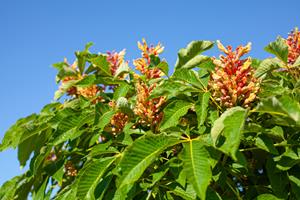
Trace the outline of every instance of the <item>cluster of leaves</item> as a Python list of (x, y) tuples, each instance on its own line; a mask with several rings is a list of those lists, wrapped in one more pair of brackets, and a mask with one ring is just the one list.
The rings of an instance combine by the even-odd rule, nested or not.
[[(219, 44), (219, 48), (229, 56), (225, 67), (221, 64), (217, 67), (227, 77), (226, 81), (233, 81), (234, 71), (228, 76), (227, 69), (231, 62), (237, 62), (236, 70), (241, 70), (245, 77), (241, 94), (252, 98), (245, 108), (242, 103), (220, 105), (217, 98), (227, 99), (221, 96), (229, 91), (219, 93), (212, 82), (218, 80), (222, 86), (222, 77), (215, 71), (219, 61), (201, 54), (214, 46), (212, 41), (192, 41), (187, 47), (180, 50), (173, 74), (169, 76), (167, 63), (157, 55), (164, 49), (159, 45), (148, 47), (145, 41), (138, 46), (142, 51), (142, 58), (135, 62), (140, 74), (130, 68), (123, 59), (124, 53), (94, 54), (89, 51), (90, 43), (82, 52), (76, 52), (76, 62), (70, 66), (66, 61), (54, 65), (58, 70), (57, 80), (62, 83), (55, 97), (62, 100), (46, 105), (40, 112), (18, 120), (6, 133), (0, 146), (0, 151), (10, 148), (18, 148), (18, 159), (22, 167), (29, 161), (29, 168), (27, 172), (4, 183), (0, 189), (0, 199), (26, 199), (30, 196), (34, 199), (53, 199), (57, 200), (72, 199), (164, 199), (168, 200), (181, 199), (300, 199), (300, 81), (299, 77), (300, 53), (292, 63), (289, 57), (291, 48), (285, 39), (278, 37), (276, 41), (269, 44), (265, 49), (276, 57), (263, 60), (249, 59), (239, 62), (233, 59), (234, 51)], [(257, 81), (255, 88), (251, 90), (246, 80)], [(237, 52), (247, 53), (250, 49), (238, 47)], [(233, 91), (228, 98), (236, 98)], [(297, 52), (294, 48), (293, 60)]]

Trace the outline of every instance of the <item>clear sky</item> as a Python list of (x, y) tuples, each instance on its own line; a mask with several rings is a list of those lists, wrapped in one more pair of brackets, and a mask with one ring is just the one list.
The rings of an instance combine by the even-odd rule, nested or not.
[[(140, 55), (135, 44), (144, 37), (151, 43), (162, 42), (165, 47), (164, 56), (172, 67), (175, 63), (178, 49), (184, 47), (192, 40), (220, 40), (225, 44), (240, 45), (251, 41), (253, 45), (253, 50), (250, 55), (259, 58), (270, 56), (262, 48), (275, 39), (277, 35), (285, 36), (294, 26), (300, 26), (299, 0), (263, 0), (233, 1), (227, 0), (191, 1), (187, 0), (181, 1), (177, 0), (125, 1), (99, 1), (93, 0), (80, 1), (68, 0), (31, 1), (1, 0), (0, 5), (0, 67), (1, 73), (0, 84), (1, 88), (0, 99), (0, 138), (3, 138), (4, 133), (17, 119), (39, 111), (43, 106), (53, 100), (53, 95), (57, 87), (55, 83), (55, 69), (50, 66), (54, 63), (61, 61), (66, 56), (71, 62), (75, 51), (83, 48), (86, 43), (91, 41), (95, 44), (91, 50), (97, 52), (105, 52), (109, 50), (118, 50), (127, 49), (127, 60), (131, 61)], [(0, 185), (6, 180), (23, 172), (19, 167), (15, 149), (0, 153)], [(215, 47), (209, 54), (218, 56), (218, 52)]]

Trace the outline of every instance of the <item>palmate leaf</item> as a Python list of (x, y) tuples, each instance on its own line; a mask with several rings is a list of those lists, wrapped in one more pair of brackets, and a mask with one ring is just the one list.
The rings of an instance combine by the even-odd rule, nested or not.
[(19, 143), (23, 133), (24, 132), (26, 131), (26, 126), (36, 120), (37, 116), (36, 114), (33, 114), (29, 116), (24, 118), (19, 119), (16, 123), (7, 130), (1, 144), (0, 145), (0, 152), (10, 147), (15, 148)]
[(183, 150), (181, 158), (182, 158), (183, 162), (183, 169), (188, 176), (187, 177), (188, 181), (192, 184), (197, 194), (201, 199), (205, 199), (206, 197), (206, 191), (212, 177), (212, 174), (210, 166), (210, 155), (209, 153), (203, 144), (204, 143), (199, 140), (189, 140), (188, 142), (184, 143), (183, 144)]
[(158, 85), (154, 89), (151, 94), (150, 98), (155, 98), (161, 96), (165, 96), (167, 100), (177, 96), (184, 94), (188, 94), (191, 92), (199, 92), (199, 89), (194, 87), (178, 81), (171, 81), (171, 79), (167, 79), (163, 81), (162, 82), (162, 83)]
[(178, 58), (175, 67), (175, 69), (183, 68), (187, 68), (189, 69), (195, 67), (208, 60), (209, 60), (209, 57), (201, 55), (197, 55), (213, 47), (213, 42), (209, 41), (191, 41), (193, 42), (189, 43), (187, 47), (179, 50), (178, 54)]
[(272, 42), (267, 46), (265, 48), (266, 51), (273, 54), (278, 58), (285, 63), (287, 63), (288, 51), (288, 47), (284, 39), (280, 37), (279, 37), (275, 40), (277, 41)]
[(139, 139), (135, 140), (133, 144), (126, 149), (119, 164), (116, 168), (119, 168), (121, 172), (120, 176), (118, 179), (117, 190), (114, 196), (114, 200), (125, 199), (127, 194), (134, 184), (140, 177), (144, 172), (149, 165), (156, 160), (159, 155), (163, 152), (163, 150), (180, 142), (180, 140), (176, 137), (164, 135), (165, 134), (155, 135), (150, 134), (139, 138)]
[(195, 87), (199, 88), (204, 89), (207, 87), (207, 84), (200, 79), (199, 74), (195, 71), (191, 69), (187, 69), (183, 68), (183, 69), (176, 70), (172, 76), (172, 78), (180, 80), (190, 84), (194, 86)]
[(214, 143), (216, 147), (218, 147), (220, 150), (229, 155), (234, 159), (238, 159), (236, 157), (236, 151), (238, 150), (240, 143), (242, 135), (242, 131), (244, 124), (247, 112), (246, 110), (240, 107), (233, 107), (224, 112), (219, 118), (215, 121), (211, 130), (211, 136)]
[(38, 136), (36, 135), (33, 136), (19, 144), (18, 147), (18, 159), (21, 167), (24, 167), (31, 154), (36, 148), (37, 145), (39, 144), (37, 140), (41, 138), (36, 137)]
[(288, 96), (284, 95), (284, 96), (278, 98), (274, 97), (267, 98), (262, 100), (258, 105), (253, 112), (266, 113), (268, 113), (275, 116), (279, 116), (286, 117), (292, 119), (299, 127), (300, 125), (300, 103)]
[(110, 69), (110, 67), (109, 63), (106, 58), (106, 56), (101, 54), (101, 55), (98, 56), (94, 58), (90, 59), (91, 63), (97, 68), (99, 68), (101, 73), (103, 73), (103, 75), (110, 76), (112, 76)]
[(9, 200), (14, 199), (15, 193), (17, 189), (17, 185), (18, 183), (22, 178), (21, 176), (17, 176), (13, 178), (3, 184), (0, 188), (0, 199), (3, 200)]
[[(95, 114), (93, 112), (89, 112), (84, 114), (79, 115), (74, 113), (70, 113), (70, 115), (62, 118), (60, 122), (58, 122), (57, 134), (58, 132), (59, 134), (54, 139), (52, 143), (54, 144), (52, 145), (57, 145), (68, 140), (72, 140), (78, 137), (86, 131), (87, 130), (80, 130), (81, 127), (86, 124), (91, 124), (93, 123), (95, 118)], [(52, 120), (53, 124), (56, 120), (59, 120), (59, 118), (55, 120)]]
[(88, 199), (92, 200), (95, 199), (94, 194), (95, 189), (97, 185), (101, 180), (106, 171), (114, 161), (115, 161), (116, 157), (108, 157), (110, 158), (106, 158), (93, 161), (87, 165), (87, 166), (82, 169), (83, 173), (78, 175), (80, 176), (78, 184), (77, 192), (76, 196), (80, 199)]
[(259, 78), (260, 77), (261, 77), (267, 73), (273, 70), (278, 69), (281, 67), (283, 67), (279, 59), (275, 58), (268, 58), (264, 60), (259, 64), (259, 66), (255, 71), (255, 76)]
[(163, 130), (177, 125), (178, 124), (178, 120), (187, 113), (187, 111), (191, 108), (193, 104), (189, 102), (181, 100), (177, 100), (170, 103), (164, 110), (164, 117), (161, 123), (161, 127), (160, 125), (161, 130)]

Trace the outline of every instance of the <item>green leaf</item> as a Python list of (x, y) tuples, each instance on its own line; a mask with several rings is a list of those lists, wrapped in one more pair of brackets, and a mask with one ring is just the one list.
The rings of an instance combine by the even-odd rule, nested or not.
[(277, 126), (273, 127), (272, 129), (268, 129), (268, 133), (267, 131), (266, 134), (277, 139), (285, 140), (283, 139), (285, 139), (284, 134), (284, 132), (282, 128), (283, 127)]
[(109, 125), (111, 118), (112, 120), (113, 115), (117, 112), (114, 110), (110, 110), (106, 112), (102, 114), (102, 115), (99, 119), (99, 121), (97, 125), (98, 128), (100, 128), (100, 130), (103, 130), (108, 123)]
[(46, 179), (40, 187), (37, 192), (37, 194), (36, 192), (33, 196), (33, 200), (39, 200), (44, 199), (45, 195), (46, 188), (48, 183), (48, 178), (46, 178)]
[(15, 148), (16, 148), (20, 141), (20, 139), (22, 136), (23, 132), (27, 130), (27, 128), (26, 130), (27, 125), (32, 123), (36, 120), (37, 116), (36, 114), (32, 114), (27, 117), (19, 119), (14, 125), (9, 128), (5, 134), (1, 144), (0, 145), (0, 152), (10, 147)]
[(20, 200), (27, 200), (28, 198), (28, 196), (32, 190), (33, 184), (34, 184), (34, 180), (33, 177), (26, 177), (24, 176), (29, 175), (27, 173), (23, 175), (23, 179), (19, 181), (19, 182), (16, 186), (15, 194), (16, 194), (15, 198), (13, 199)]
[(33, 151), (36, 149), (36, 140), (37, 138), (35, 134), (34, 136), (33, 136), (22, 142), (18, 145), (18, 159), (21, 167), (24, 167), (32, 152)]
[(276, 157), (273, 158), (274, 161), (276, 161), (276, 167), (281, 170), (284, 171), (286, 171), (290, 169), (294, 166), (300, 163), (300, 156), (299, 158), (297, 150), (295, 150), (291, 148), (286, 148), (286, 151), (280, 155)]
[(188, 94), (191, 92), (199, 92), (199, 89), (183, 83), (182, 82), (178, 82), (168, 79), (163, 81), (162, 82), (162, 83), (156, 86), (152, 92), (151, 93), (150, 98), (155, 98), (161, 96), (165, 96), (167, 100), (177, 96), (184, 94)]
[(278, 198), (275, 196), (271, 194), (262, 194), (258, 196), (257, 195), (256, 200), (280, 200), (282, 199)]
[(206, 200), (222, 200), (222, 199), (218, 193), (212, 189), (208, 187), (206, 195)]
[(64, 142), (68, 140), (72, 140), (78, 137), (82, 134), (83, 134), (84, 130), (78, 130), (77, 127), (75, 127), (67, 131), (55, 138), (54, 142), (53, 140), (53, 145), (57, 145)]
[(273, 142), (270, 138), (265, 135), (262, 134), (260, 135), (256, 138), (256, 146), (266, 151), (272, 153), (270, 154), (278, 155), (278, 151), (277, 150), (274, 146)]
[(91, 59), (91, 62), (93, 65), (101, 70), (100, 72), (102, 72), (107, 76), (112, 76), (110, 69), (110, 65), (108, 61), (107, 60), (105, 55), (100, 55), (96, 57)]
[(242, 136), (242, 131), (247, 113), (248, 112), (244, 109), (240, 107), (233, 107), (224, 112), (219, 118), (215, 121), (211, 130), (211, 136), (214, 143), (219, 149), (225, 153), (230, 155), (232, 158), (236, 160), (236, 151), (238, 150)]
[(192, 184), (198, 196), (202, 199), (206, 199), (206, 191), (212, 177), (212, 174), (210, 166), (210, 155), (209, 153), (201, 141), (197, 140), (189, 140), (188, 142), (184, 143), (183, 144), (182, 161), (183, 159), (183, 169), (188, 176), (187, 177), (188, 181)]
[(62, 185), (63, 179), (63, 177), (65, 173), (64, 169), (65, 171), (65, 167), (63, 164), (60, 169), (59, 167), (59, 170), (58, 170), (51, 176), (59, 183), (57, 184)]
[(195, 108), (197, 116), (198, 124), (198, 128), (199, 128), (204, 125), (204, 123), (207, 117), (207, 112), (210, 96), (211, 95), (210, 92), (200, 93), (198, 100), (195, 105)]
[(17, 185), (18, 183), (22, 178), (21, 176), (17, 176), (15, 177), (14, 177), (8, 181), (5, 182), (0, 188), (0, 199), (3, 200), (10, 200), (14, 199), (15, 193), (17, 189)]
[(207, 86), (199, 77), (198, 73), (191, 69), (187, 69), (183, 68), (183, 69), (176, 70), (172, 76), (172, 78), (180, 80), (190, 84), (198, 88), (200, 88), (204, 90)]
[(85, 45), (85, 49), (82, 51), (81, 52), (77, 51), (75, 54), (77, 58), (78, 67), (81, 74), (83, 74), (84, 71), (87, 58), (87, 56), (89, 53), (89, 49), (93, 44), (94, 43), (90, 42)]
[(130, 84), (129, 86), (127, 83), (122, 83), (124, 84), (121, 84), (118, 86), (114, 92), (113, 99), (116, 100), (117, 100), (121, 97), (125, 97), (127, 94), (130, 88)]
[(192, 106), (193, 105), (192, 103), (181, 100), (176, 100), (167, 105), (165, 109), (164, 110), (164, 116), (160, 126), (160, 129), (163, 130), (177, 125), (180, 118), (180, 117), (184, 116), (187, 112)]
[(288, 96), (283, 96), (278, 99), (280, 104), (280, 106), (285, 113), (299, 125), (300, 125), (300, 106), (299, 102), (295, 100)]
[(155, 67), (161, 70), (167, 77), (169, 72), (169, 67), (167, 62), (165, 61), (163, 61), (161, 62)]
[(285, 95), (279, 98), (273, 97), (272, 97), (265, 99), (262, 100), (255, 109), (254, 112), (265, 113), (266, 113), (277, 116), (288, 117), (294, 121), (299, 127), (300, 123), (300, 103), (288, 96)]
[(272, 158), (268, 158), (266, 165), (267, 174), (270, 182), (271, 187), (273, 191), (276, 196), (281, 198), (286, 199), (288, 193), (286, 189), (286, 187), (288, 183), (288, 178), (286, 172), (280, 171), (276, 168), (276, 165)]
[(97, 185), (101, 180), (106, 171), (115, 160), (117, 158), (113, 157), (102, 159), (101, 159), (93, 161), (90, 163), (85, 167), (84, 167), (83, 171), (84, 172), (79, 174), (79, 180), (78, 185), (77, 192), (76, 196), (80, 199), (91, 199), (91, 200), (95, 199), (94, 194), (95, 189)]
[(33, 125), (33, 124), (26, 126), (19, 141), (18, 148), (18, 159), (22, 168), (26, 163), (30, 156), (33, 151), (39, 151), (39, 148), (47, 141), (49, 134), (46, 134), (52, 129), (45, 130), (49, 127), (47, 123), (43, 123), (39, 126)]
[(95, 75), (93, 74), (91, 75), (85, 76), (83, 79), (75, 83), (77, 84), (74, 85), (84, 87), (89, 86), (93, 84), (94, 84), (94, 83), (96, 79)]
[(300, 197), (300, 177), (299, 168), (294, 168), (294, 170), (290, 170), (289, 173), (288, 177), (290, 181), (291, 187), (292, 185), (292, 190), (297, 199), (299, 199)]
[(201, 55), (197, 55), (213, 47), (213, 42), (209, 41), (191, 41), (193, 42), (189, 43), (187, 47), (179, 50), (178, 54), (178, 58), (175, 67), (175, 69), (184, 68), (189, 68), (189, 69), (197, 66), (206, 61), (210, 59), (209, 57)]
[(115, 194), (114, 199), (126, 199), (127, 194), (133, 185), (141, 176), (150, 164), (154, 162), (157, 158), (167, 147), (172, 146), (180, 142), (178, 138), (161, 134), (159, 135), (154, 135), (146, 135), (135, 140), (131, 146), (127, 147), (118, 166), (121, 172), (120, 176), (118, 180), (117, 190)]
[(259, 78), (260, 77), (261, 77), (267, 73), (273, 71), (273, 70), (281, 68), (282, 66), (279, 60), (275, 58), (268, 58), (264, 60), (259, 64), (259, 66), (255, 71), (255, 76)]
[(95, 198), (98, 200), (100, 200), (104, 199), (106, 191), (110, 189), (111, 187), (111, 185), (110, 184), (113, 178), (113, 174), (109, 172), (106, 176), (102, 178), (101, 182), (96, 186), (94, 194), (95, 194)]
[(57, 200), (77, 200), (76, 196), (77, 190), (77, 184), (79, 179), (76, 179), (74, 183), (68, 186), (67, 186), (61, 191), (56, 195), (54, 199)]
[(186, 190), (185, 190), (178, 186), (173, 189), (170, 189), (170, 193), (172, 193), (186, 200), (194, 200), (196, 199), (196, 195), (194, 191), (193, 190), (192, 186), (191, 185), (187, 185), (187, 186)]
[(284, 38), (279, 37), (275, 40), (277, 41), (272, 42), (267, 46), (265, 48), (266, 51), (274, 55), (285, 63), (287, 63), (288, 51), (288, 47)]

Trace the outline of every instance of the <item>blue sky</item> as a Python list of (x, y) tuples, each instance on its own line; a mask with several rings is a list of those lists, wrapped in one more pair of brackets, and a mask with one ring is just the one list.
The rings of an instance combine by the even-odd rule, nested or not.
[[(285, 36), (294, 26), (300, 26), (299, 6), (300, 8), (300, 0), (289, 0), (281, 1), (277, 0), (225, 1), (218, 0), (200, 1), (184, 1), (168, 0), (162, 1), (154, 0), (145, 2), (139, 1), (94, 1), (90, 0), (84, 1), (64, 1), (60, 0), (42, 1), (31, 1), (1, 0), (0, 5), (0, 65), (1, 73), (0, 84), (1, 88), (0, 101), (0, 138), (3, 138), (4, 133), (17, 119), (39, 111), (43, 106), (53, 100), (53, 95), (57, 87), (55, 83), (55, 69), (50, 66), (54, 63), (61, 61), (66, 56), (71, 62), (75, 51), (83, 48), (86, 43), (91, 41), (95, 44), (91, 50), (97, 52), (105, 52), (109, 50), (118, 50), (127, 49), (127, 60), (131, 61), (140, 55), (135, 44), (144, 37), (151, 43), (162, 42), (165, 47), (164, 56), (172, 67), (175, 63), (178, 50), (192, 40), (220, 40), (225, 44), (239, 45), (252, 41), (253, 49), (250, 55), (261, 59), (271, 55), (263, 51), (263, 47), (280, 35)], [(16, 150), (10, 150), (0, 153), (0, 185), (6, 180), (23, 172), (19, 167)], [(215, 47), (209, 54), (218, 56), (218, 52)]]

